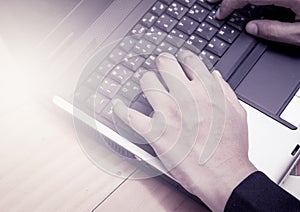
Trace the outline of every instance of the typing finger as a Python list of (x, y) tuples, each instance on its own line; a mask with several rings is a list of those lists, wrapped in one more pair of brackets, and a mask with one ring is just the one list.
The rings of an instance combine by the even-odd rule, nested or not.
[(221, 72), (216, 71), (213, 71), (212, 74), (217, 80), (220, 84), (224, 93), (224, 95), (228, 98), (231, 103), (235, 103), (239, 100), (238, 99), (236, 95), (232, 89), (229, 85), (222, 77), (220, 73)]
[(229, 15), (236, 9), (239, 9), (247, 5), (247, 4), (260, 5), (273, 5), (280, 6), (293, 9), (293, 1), (281, 0), (223, 0), (223, 1), (220, 7), (217, 12), (217, 18), (222, 19), (226, 18)]
[(160, 73), (163, 79), (166, 83), (169, 90), (171, 90), (177, 87), (178, 85), (175, 83), (174, 82), (179, 80), (183, 83), (185, 83), (189, 82), (189, 80), (183, 71), (181, 67), (176, 58), (172, 55), (168, 53), (163, 53), (159, 55), (156, 61), (157, 61), (157, 66)]
[(152, 122), (151, 118), (133, 109), (127, 107), (121, 100), (116, 99), (114, 100), (113, 101), (113, 110), (116, 115), (124, 122), (128, 125), (138, 133), (142, 135), (146, 134), (147, 133), (151, 130), (152, 126)]
[(207, 2), (212, 3), (216, 3), (222, 1), (220, 0), (207, 0)]
[(168, 86), (168, 87), (173, 85), (171, 84), (169, 85), (168, 83), (170, 79), (170, 77), (175, 77), (184, 81), (184, 82), (188, 82), (188, 79), (184, 73), (177, 60), (172, 54), (166, 53), (162, 53), (157, 57), (156, 61), (158, 69)]
[(256, 20), (249, 22), (246, 26), (246, 31), (251, 34), (262, 38), (274, 41), (287, 43), (289, 44), (296, 45), (300, 46), (300, 24), (299, 22), (293, 23), (285, 23), (277, 21), (265, 20)]
[(236, 9), (242, 8), (248, 4), (248, 1), (246, 0), (223, 0), (220, 7), (217, 11), (216, 16), (219, 19), (223, 19), (227, 17), (229, 15)]
[(192, 80), (197, 79), (201, 79), (206, 81), (212, 79), (212, 77), (209, 71), (205, 65), (198, 56), (189, 51), (182, 51), (178, 53), (178, 57), (180, 62), (189, 78)]
[(153, 109), (157, 111), (168, 106), (168, 100), (167, 96), (168, 96), (167, 92), (165, 88), (162, 84), (157, 77), (154, 72), (146, 72), (141, 79), (140, 82), (141, 87), (147, 99), (153, 108)]

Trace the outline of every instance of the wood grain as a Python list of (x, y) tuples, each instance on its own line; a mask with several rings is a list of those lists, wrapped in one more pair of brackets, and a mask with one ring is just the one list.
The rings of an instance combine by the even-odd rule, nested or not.
[(90, 211), (103, 200), (116, 188), (124, 181), (124, 179), (112, 176), (96, 167), (83, 153), (78, 144), (73, 127), (72, 119), (65, 117), (63, 118), (58, 114), (48, 110), (42, 105), (32, 100), (18, 106), (17, 110), (9, 114), (1, 115), (0, 124), (0, 197), (0, 211)]
[(193, 200), (178, 190), (170, 184), (156, 178), (148, 178), (150, 179), (138, 180), (128, 180), (122, 184), (118, 190), (111, 195), (95, 209), (95, 212), (110, 211), (124, 211), (128, 212), (135, 211), (140, 211), (147, 212), (158, 211), (162, 212), (166, 211), (178, 211), (183, 212), (187, 211), (191, 212), (195, 211), (199, 212), (204, 211), (209, 211), (208, 209)]

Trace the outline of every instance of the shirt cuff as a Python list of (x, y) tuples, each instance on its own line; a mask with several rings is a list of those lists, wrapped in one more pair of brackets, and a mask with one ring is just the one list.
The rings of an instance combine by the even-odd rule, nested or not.
[(224, 211), (296, 211), (300, 211), (300, 201), (269, 179), (264, 173), (258, 171), (251, 174), (236, 187), (233, 191), (227, 202), (226, 206)]

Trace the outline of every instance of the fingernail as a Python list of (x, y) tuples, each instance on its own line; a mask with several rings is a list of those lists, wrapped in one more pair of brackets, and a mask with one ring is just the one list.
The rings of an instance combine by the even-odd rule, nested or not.
[(172, 54), (165, 52), (162, 53), (158, 56), (160, 57), (164, 57), (170, 59), (174, 59), (174, 56)]
[(258, 34), (258, 28), (257, 24), (253, 23), (249, 22), (251, 23), (248, 23), (246, 27), (246, 31), (251, 34), (256, 35)]
[(176, 58), (171, 54), (164, 52), (160, 54), (157, 58), (159, 62), (160, 62), (165, 59), (170, 59), (174, 60), (175, 59), (176, 61)]
[(188, 60), (194, 56), (192, 52), (188, 50), (180, 50), (182, 51), (178, 52), (178, 58), (180, 62), (187, 62), (187, 60)]
[(189, 50), (183, 49), (184, 50), (180, 50), (180, 52), (177, 53), (180, 54), (182, 56), (190, 55), (193, 53)]
[(214, 73), (214, 74), (220, 78), (223, 78), (220, 72), (216, 70), (212, 72)]
[(221, 19), (220, 14), (220, 9), (218, 9), (216, 13), (216, 17), (217, 19)]

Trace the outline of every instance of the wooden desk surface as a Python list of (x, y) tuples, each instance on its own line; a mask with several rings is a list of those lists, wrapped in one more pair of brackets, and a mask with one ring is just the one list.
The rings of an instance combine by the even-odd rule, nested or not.
[(54, 113), (42, 104), (31, 99), (26, 101), (10, 111), (0, 114), (0, 211), (78, 211), (141, 211), (206, 211), (206, 209), (187, 197), (170, 185), (155, 179), (139, 180), (126, 180), (110, 175), (96, 167), (83, 153), (77, 142), (71, 119)]
[(118, 190), (108, 197), (105, 201), (101, 202), (97, 208), (95, 208), (95, 212), (106, 211), (145, 211), (143, 212), (159, 211), (208, 211), (206, 208), (200, 205), (182, 193), (177, 190), (171, 185), (160, 180), (151, 178), (152, 179), (138, 180), (128, 180), (121, 185)]

